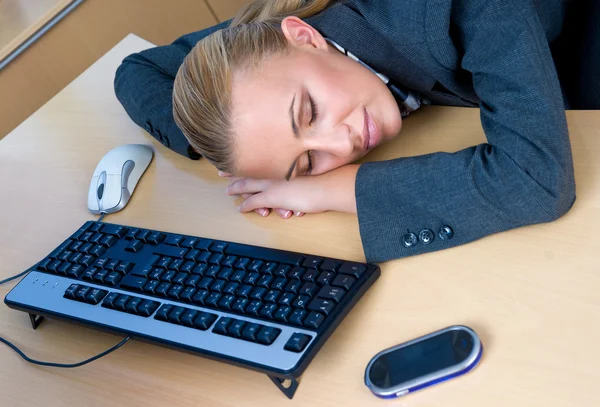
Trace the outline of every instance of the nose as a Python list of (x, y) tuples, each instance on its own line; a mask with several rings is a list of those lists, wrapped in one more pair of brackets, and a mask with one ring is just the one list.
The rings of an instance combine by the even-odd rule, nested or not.
[(320, 145), (312, 147), (318, 151), (327, 152), (341, 158), (342, 157), (347, 157), (353, 154), (353, 153), (360, 143), (359, 137), (354, 136), (350, 127), (344, 124), (340, 124), (327, 131), (320, 137), (316, 137), (315, 141)]

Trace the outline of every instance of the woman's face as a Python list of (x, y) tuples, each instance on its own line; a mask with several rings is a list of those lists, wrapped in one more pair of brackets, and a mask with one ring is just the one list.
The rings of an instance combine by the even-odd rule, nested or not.
[(234, 78), (232, 89), (232, 121), (236, 172), (237, 176), (270, 179), (292, 178), (296, 176), (321, 174), (357, 160), (374, 147), (395, 137), (401, 129), (400, 111), (392, 95), (383, 82), (369, 70), (328, 45), (323, 37), (310, 26), (294, 17), (284, 20), (282, 27), (290, 46), (290, 53), (270, 58), (254, 71), (238, 73)]

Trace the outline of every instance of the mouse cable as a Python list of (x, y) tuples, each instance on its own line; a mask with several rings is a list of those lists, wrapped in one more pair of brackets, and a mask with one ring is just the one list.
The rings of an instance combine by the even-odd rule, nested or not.
[[(1, 337), (0, 338), (0, 342), (2, 342), (11, 348), (21, 356), (25, 361), (38, 365), (62, 368), (75, 368), (87, 364), (104, 356), (118, 349), (131, 339), (131, 336), (127, 336), (119, 343), (107, 350), (97, 355), (83, 361), (77, 363), (67, 364), (51, 362), (46, 362), (33, 359), (29, 357), (17, 347), (9, 341)], [(36, 266), (34, 265), (25, 271), (7, 279), (0, 281), (0, 285), (13, 280), (31, 271)], [(101, 222), (106, 215), (106, 213), (102, 213), (98, 220), (95, 222)]]
[(131, 339), (131, 336), (127, 336), (120, 342), (114, 346), (107, 350), (97, 355), (83, 361), (77, 363), (67, 364), (41, 361), (30, 358), (26, 355), (18, 348), (10, 342), (4, 338), (0, 337), (0, 342), (2, 342), (13, 349), (16, 352), (25, 360), (30, 363), (38, 365), (54, 367), (63, 368), (73, 368), (81, 366), (91, 362), (100, 358), (118, 349), (128, 341)]

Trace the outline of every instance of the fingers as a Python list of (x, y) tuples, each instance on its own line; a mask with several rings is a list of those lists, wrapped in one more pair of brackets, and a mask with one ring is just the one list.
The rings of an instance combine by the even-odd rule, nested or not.
[(218, 175), (221, 177), (230, 177), (233, 175), (231, 174), (226, 172), (220, 171), (218, 171)]
[[(270, 209), (266, 208), (259, 208), (254, 211), (262, 217), (267, 217), (270, 213)], [(243, 199), (247, 199), (253, 195), (254, 194), (242, 194), (242, 197)]]
[(254, 194), (265, 191), (272, 182), (268, 180), (250, 179), (243, 179), (229, 185), (226, 192), (230, 195), (238, 195), (252, 193), (250, 194)]
[(293, 212), (291, 211), (290, 210), (277, 208), (277, 209), (274, 210), (281, 218), (286, 219), (291, 218), (289, 217), (293, 216)]

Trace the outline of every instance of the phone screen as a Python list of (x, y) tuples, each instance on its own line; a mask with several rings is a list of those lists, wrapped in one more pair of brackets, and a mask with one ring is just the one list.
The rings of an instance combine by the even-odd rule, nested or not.
[(464, 361), (469, 355), (474, 347), (473, 338), (466, 332), (459, 330), (452, 330), (385, 354), (378, 358), (371, 367), (369, 374), (371, 382), (376, 386), (382, 388), (388, 388), (443, 369)]

